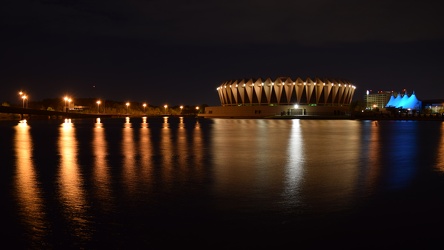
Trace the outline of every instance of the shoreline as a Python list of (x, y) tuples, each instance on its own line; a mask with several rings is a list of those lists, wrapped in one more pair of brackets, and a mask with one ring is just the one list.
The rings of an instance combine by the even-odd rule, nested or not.
[[(64, 120), (65, 118), (76, 119), (94, 119), (98, 118), (111, 119), (124, 118), (128, 117), (132, 118), (136, 118), (136, 119), (145, 117), (150, 118), (176, 117), (191, 118), (201, 118), (194, 115), (138, 115), (115, 114), (101, 114), (97, 115), (93, 114), (88, 114), (84, 116), (75, 116), (71, 117), (57, 116), (37, 115), (33, 115), (30, 117), (25, 117), (25, 120)], [(0, 114), (0, 121), (21, 121), (21, 116), (17, 114)]]
[[(311, 120), (364, 120), (381, 121), (385, 120), (390, 121), (390, 120), (397, 121), (401, 120), (408, 121), (444, 121), (444, 116), (439, 115), (419, 116), (381, 116), (377, 115), (373, 116), (362, 116), (358, 115), (340, 116), (304, 115), (294, 116), (289, 115), (282, 116), (278, 115), (265, 117), (230, 116), (222, 117), (209, 117), (190, 115), (140, 115), (110, 114), (103, 114), (97, 115), (93, 114), (89, 114), (84, 116), (72, 117), (70, 118), (79, 119), (111, 118), (109, 119), (130, 117), (131, 118), (140, 118), (145, 117), (150, 118), (175, 117), (213, 119), (278, 119), (286, 120), (290, 119)], [(10, 114), (4, 113), (0, 115), (0, 121), (20, 121), (21, 116), (17, 114)], [(28, 120), (62, 120), (67, 117), (51, 117), (43, 115), (33, 115), (29, 118), (25, 118)]]

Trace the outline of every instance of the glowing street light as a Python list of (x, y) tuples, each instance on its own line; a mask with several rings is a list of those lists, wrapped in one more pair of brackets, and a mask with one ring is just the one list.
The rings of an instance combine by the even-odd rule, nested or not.
[(166, 115), (167, 111), (168, 106), (166, 105), (164, 105), (165, 113)]
[(181, 104), (180, 108), (181, 112), (182, 115), (183, 106)]
[(24, 106), (25, 101), (27, 98), (27, 96), (26, 95), (22, 95), (23, 103), (23, 108), (25, 108), (25, 104)]
[(368, 109), (368, 100), (369, 90), (367, 90), (366, 93), (366, 109)]
[(99, 107), (101, 103), (101, 101), (99, 100), (95, 103), (97, 103), (98, 109), (98, 113), (100, 113), (100, 111)]
[(25, 104), (24, 106), (25, 101), (28, 97), (26, 95), (22, 90), (21, 92), (20, 90), (19, 95), (22, 100), (23, 104), (22, 103), (23, 106), (21, 107), (25, 108)]
[(196, 111), (199, 112), (199, 108), (200, 110), (199, 106), (196, 106)]
[(67, 102), (69, 99), (69, 97), (65, 96), (64, 99), (65, 103), (64, 110), (65, 108), (65, 112), (67, 112)]
[(145, 110), (147, 105), (148, 104), (144, 103), (143, 104), (144, 113), (146, 113)]
[(128, 112), (128, 108), (130, 104), (128, 101), (126, 104), (127, 110), (127, 114)]

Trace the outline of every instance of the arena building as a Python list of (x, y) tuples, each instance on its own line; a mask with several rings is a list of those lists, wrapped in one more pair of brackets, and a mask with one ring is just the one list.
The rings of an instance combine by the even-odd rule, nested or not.
[(274, 80), (268, 78), (264, 80), (260, 78), (256, 79), (240, 80), (233, 80), (224, 82), (216, 89), (222, 106), (210, 106), (205, 108), (204, 112), (198, 115), (204, 117), (247, 118), (286, 117), (332, 116), (342, 116), (350, 114), (349, 106), (350, 106), (356, 87), (349, 82), (340, 80), (315, 78), (313, 79), (307, 78), (303, 80), (300, 78), (292, 79), (289, 77), (279, 77)]

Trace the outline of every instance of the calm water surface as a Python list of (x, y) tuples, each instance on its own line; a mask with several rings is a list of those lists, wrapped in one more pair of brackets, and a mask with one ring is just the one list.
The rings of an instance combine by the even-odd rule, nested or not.
[(161, 249), (177, 246), (200, 248), (252, 249), (290, 246), (305, 248), (336, 246), (358, 249), (368, 248), (372, 249), (408, 247), (423, 248), (441, 241), (444, 218), (444, 122), (323, 120), (202, 119), (170, 117), (141, 119), (105, 119), (98, 123), (93, 120), (30, 120), (26, 125), (13, 121), (0, 121), (1, 205), (2, 239), (16, 248), (47, 249), (126, 249), (130, 248)]

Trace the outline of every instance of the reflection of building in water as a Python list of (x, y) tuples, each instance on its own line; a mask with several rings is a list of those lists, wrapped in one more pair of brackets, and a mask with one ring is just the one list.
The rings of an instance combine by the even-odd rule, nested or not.
[(380, 166), (382, 165), (382, 158), (383, 153), (381, 152), (382, 148), (380, 144), (380, 136), (382, 136), (380, 133), (380, 128), (377, 121), (373, 122), (368, 121), (362, 125), (365, 129), (367, 135), (359, 137), (362, 142), (361, 147), (362, 156), (367, 162), (362, 166), (369, 166), (367, 167), (361, 167), (359, 171), (363, 172), (359, 175), (361, 179), (360, 182), (367, 187), (368, 192), (372, 192), (376, 191), (373, 187), (377, 185), (378, 178), (380, 178), (381, 172)]
[[(353, 203), (353, 198), (360, 185), (359, 178), (361, 159), (360, 149), (362, 144), (360, 133), (361, 127), (360, 123), (354, 121), (346, 120), (339, 122), (328, 120), (301, 120), (301, 132), (304, 136), (304, 153), (303, 157), (304, 167), (304, 179), (301, 186), (307, 196), (305, 199), (312, 207), (313, 211), (317, 210), (321, 211), (326, 207), (335, 207), (339, 209), (346, 207)], [(339, 144), (338, 137), (342, 138)]]
[(250, 117), (255, 118), (280, 115), (298, 116), (305, 115), (329, 116), (338, 115), (345, 115), (350, 113), (349, 108), (356, 87), (347, 81), (338, 80), (332, 79), (308, 78), (304, 80), (297, 78), (294, 80), (289, 77), (279, 77), (274, 80), (269, 78), (265, 79), (232, 80), (222, 83), (217, 89), (221, 104), (221, 106), (216, 106), (206, 107), (203, 113), (198, 116), (209, 117)]
[(16, 188), (19, 205), (19, 209), (22, 221), (30, 232), (27, 234), (32, 236), (32, 242), (40, 242), (40, 238), (44, 237), (48, 225), (46, 224), (45, 219), (44, 205), (43, 203), (41, 191), (39, 188), (40, 184), (37, 179), (33, 158), (33, 145), (29, 131), (30, 127), (25, 123), (19, 123), (15, 128), (15, 148), (17, 177), (16, 180)]
[(301, 127), (299, 118), (292, 120), (292, 125), (290, 129), (288, 144), (286, 147), (286, 153), (288, 156), (288, 164), (286, 164), (286, 171), (285, 175), (286, 177), (284, 190), (282, 195), (286, 201), (287, 206), (294, 207), (299, 205), (302, 203), (301, 194), (301, 184), (303, 179), (304, 169), (304, 154), (305, 154), (303, 145), (304, 143), (304, 136), (301, 131)]
[[(211, 158), (214, 175), (214, 191), (219, 195), (229, 197), (233, 200), (243, 195), (263, 197), (267, 204), (284, 204), (290, 209), (297, 209), (303, 206), (309, 207), (315, 212), (323, 212), (325, 208), (336, 208), (341, 209), (353, 203), (353, 197), (362, 184), (359, 180), (362, 155), (359, 149), (362, 145), (360, 133), (361, 129), (360, 122), (345, 120), (340, 122), (328, 120), (304, 120), (294, 119), (290, 120), (266, 119), (215, 119), (213, 128), (211, 132)], [(216, 205), (226, 208), (231, 205), (239, 207), (252, 205), (250, 200), (236, 200), (230, 204), (221, 203)], [(278, 197), (265, 197), (266, 194), (278, 192), (282, 195)], [(261, 203), (262, 209), (267, 206)], [(337, 144), (340, 137), (341, 143)]]
[[(288, 159), (288, 147), (298, 151), (298, 141), (293, 141), (301, 138), (297, 128), (293, 130), (292, 120), (285, 121), (279, 120), (247, 119), (216, 119), (214, 128), (211, 135), (211, 152), (215, 175), (214, 184), (214, 190), (220, 195), (239, 197), (246, 194), (260, 196), (268, 194), (274, 190), (282, 190), (282, 197), (267, 197), (267, 204), (283, 202), (291, 206), (300, 201), (288, 200), (299, 195), (297, 191), (303, 167), (299, 157), (303, 157), (302, 151), (291, 152), (292, 158)], [(235, 206), (250, 206), (247, 200), (237, 200)], [(227, 206), (225, 203), (220, 206)]]

